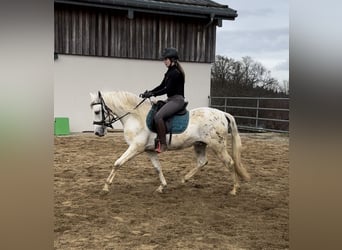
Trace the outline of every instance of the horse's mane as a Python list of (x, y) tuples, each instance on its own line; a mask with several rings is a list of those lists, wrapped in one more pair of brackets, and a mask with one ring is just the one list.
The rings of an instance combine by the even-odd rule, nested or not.
[(150, 102), (146, 101), (140, 105), (137, 109), (133, 109), (143, 100), (136, 95), (132, 93), (124, 91), (117, 91), (115, 92), (107, 92), (103, 93), (103, 96), (107, 105), (110, 106), (116, 107), (116, 109), (120, 109), (133, 114), (143, 115), (144, 113), (146, 116), (146, 113), (150, 107)]

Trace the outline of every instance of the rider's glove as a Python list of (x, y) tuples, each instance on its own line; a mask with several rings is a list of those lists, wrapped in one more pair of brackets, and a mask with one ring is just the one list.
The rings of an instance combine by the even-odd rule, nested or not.
[(149, 98), (153, 96), (153, 92), (146, 90), (145, 92), (139, 95), (141, 98)]

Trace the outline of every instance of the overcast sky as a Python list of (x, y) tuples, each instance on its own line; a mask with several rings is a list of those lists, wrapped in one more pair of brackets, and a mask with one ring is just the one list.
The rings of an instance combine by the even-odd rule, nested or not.
[(225, 56), (239, 60), (245, 56), (250, 56), (255, 61), (262, 63), (270, 71), (272, 76), (279, 80), (279, 83), (289, 79), (289, 0), (214, 0), (215, 2), (227, 5), (231, 8), (237, 10), (238, 16), (234, 21), (223, 21), (223, 27), (217, 27), (217, 35), (216, 54)]

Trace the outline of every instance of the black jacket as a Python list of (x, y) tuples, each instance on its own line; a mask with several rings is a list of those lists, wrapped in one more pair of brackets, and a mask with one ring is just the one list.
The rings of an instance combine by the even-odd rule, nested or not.
[(150, 91), (152, 92), (154, 96), (159, 96), (165, 94), (169, 97), (176, 95), (180, 95), (184, 97), (184, 78), (183, 74), (179, 71), (175, 65), (174, 65), (169, 68), (165, 74), (164, 78), (160, 85)]

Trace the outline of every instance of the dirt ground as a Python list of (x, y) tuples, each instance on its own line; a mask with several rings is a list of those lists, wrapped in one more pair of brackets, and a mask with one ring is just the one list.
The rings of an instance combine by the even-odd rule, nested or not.
[(159, 157), (168, 186), (163, 194), (154, 192), (160, 183), (158, 176), (145, 153), (126, 163), (119, 171), (114, 180), (109, 194), (103, 195), (101, 190), (114, 162), (127, 148), (122, 133), (111, 133), (101, 139), (89, 133), (61, 137), (55, 137), (54, 176), (54, 211), (55, 219), (54, 226), (55, 236), (54, 245), (55, 249), (289, 249), (289, 136), (272, 133), (241, 133), (243, 148), (242, 159), (252, 178), (250, 182), (242, 182), (238, 193), (235, 197), (228, 193), (232, 187), (232, 173), (220, 163), (212, 152), (208, 150), (209, 164), (185, 184), (181, 184), (181, 178), (195, 166), (195, 156), (192, 148), (164, 153)]

